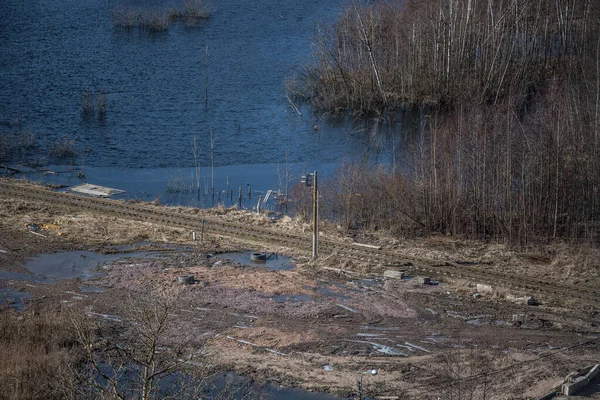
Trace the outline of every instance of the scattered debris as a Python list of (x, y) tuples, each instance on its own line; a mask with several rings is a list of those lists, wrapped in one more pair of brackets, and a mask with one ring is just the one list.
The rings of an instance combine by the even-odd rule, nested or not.
[(561, 391), (563, 395), (569, 396), (573, 395), (593, 381), (600, 372), (600, 364), (595, 364), (597, 365), (590, 366), (568, 375), (565, 380), (561, 387)]
[(264, 350), (272, 353), (275, 354), (283, 356), (285, 356), (288, 354), (282, 353), (273, 349), (268, 348), (264, 348)]
[(181, 284), (187, 285), (192, 284), (195, 282), (194, 276), (192, 275), (190, 276), (181, 276), (177, 277), (177, 282)]
[(526, 315), (524, 314), (513, 314), (512, 317), (512, 321), (515, 322), (522, 322), (526, 317)]
[(15, 174), (21, 172), (20, 170), (3, 165), (0, 165), (0, 168), (5, 169), (9, 174), (10, 175)]
[(252, 347), (261, 348), (268, 352), (279, 355), (284, 356), (288, 355), (286, 354), (270, 348), (262, 347), (254, 343), (241, 339), (235, 339), (234, 337), (227, 335), (227, 339), (235, 341), (244, 344), (252, 346)]
[(365, 343), (370, 345), (374, 347), (376, 351), (386, 354), (394, 356), (403, 356), (408, 357), (408, 354), (404, 353), (397, 349), (390, 346), (385, 345), (373, 342), (355, 340), (351, 342), (361, 343)]
[[(117, 322), (121, 322), (121, 318), (117, 316), (110, 315), (92, 312), (88, 312), (87, 315), (90, 316), (96, 316), (101, 317), (105, 319), (111, 320)], [(67, 303), (68, 303), (68, 301), (64, 301)]]
[[(238, 317), (240, 317), (252, 319), (259, 319), (259, 317), (257, 316), (250, 315), (246, 314), (230, 313), (232, 315)], [(198, 307), (197, 309), (199, 309)], [(207, 308), (206, 310), (208, 310)]]
[(371, 333), (357, 333), (356, 336), (363, 337), (379, 337), (386, 336), (385, 334)]
[(398, 327), (382, 327), (370, 326), (366, 325), (368, 326), (361, 326), (360, 329), (367, 330), (387, 331), (397, 331), (401, 329)]
[(42, 224), (41, 227), (41, 229), (46, 230), (60, 230), (61, 228), (61, 226), (54, 224)]
[(357, 313), (357, 311), (351, 308), (341, 304), (335, 304), (338, 306), (344, 309), (353, 313)]
[(70, 294), (76, 296), (88, 297), (89, 296), (78, 293), (70, 291), (63, 291), (63, 293)]
[(537, 301), (532, 297), (534, 296), (515, 296), (517, 295), (506, 294), (506, 299), (512, 302), (517, 304), (528, 305), (536, 305)]
[(354, 242), (351, 244), (356, 246), (368, 248), (379, 250), (381, 250), (382, 247), (377, 245), (373, 245), (358, 243)]
[(492, 294), (494, 293), (494, 289), (491, 285), (481, 284), (477, 284), (477, 292), (481, 294), (481, 295)]
[(430, 353), (432, 352), (422, 347), (418, 346), (408, 342), (403, 342), (407, 345), (422, 351), (425, 352)]
[(326, 371), (333, 371), (334, 369), (334, 367), (333, 366), (328, 364), (328, 365), (323, 366), (323, 369)]
[(356, 275), (359, 273), (350, 271), (339, 269), (341, 268), (323, 267), (322, 269), (333, 271), (339, 274), (350, 275)]
[(404, 277), (404, 272), (402, 271), (391, 270), (388, 270), (384, 271), (383, 275), (385, 278), (396, 279), (403, 279)]
[(38, 236), (45, 238), (46, 238), (48, 237), (44, 235), (36, 232), (33, 230), (29, 230), (29, 232)]
[(471, 318), (464, 316), (463, 316), (454, 311), (450, 310), (445, 310), (446, 314), (450, 317), (460, 319), (467, 320)]
[(414, 280), (415, 285), (430, 285), (431, 283), (431, 278), (427, 277), (416, 277)]
[(71, 187), (69, 190), (70, 191), (84, 194), (97, 197), (108, 197), (119, 194), (125, 193), (124, 190), (110, 188), (97, 185), (88, 184), (82, 184)]

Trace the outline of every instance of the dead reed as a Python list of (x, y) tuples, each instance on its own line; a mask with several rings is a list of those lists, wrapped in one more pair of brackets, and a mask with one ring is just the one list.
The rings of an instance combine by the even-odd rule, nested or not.
[(0, 377), (0, 398), (7, 399), (69, 399), (74, 398), (75, 375), (73, 369), (77, 359), (73, 332), (69, 328), (69, 324), (61, 313), (55, 313), (17, 312), (10, 309), (2, 309), (0, 313)]
[(75, 148), (75, 139), (60, 139), (53, 142), (49, 145), (48, 153), (50, 157), (59, 160), (70, 159), (74, 159), (77, 155)]
[(210, 16), (211, 12), (211, 8), (205, 0), (186, 0), (181, 7), (175, 7), (168, 9), (151, 9), (135, 8), (117, 7), (112, 10), (113, 24), (115, 28), (128, 30), (131, 29), (138, 29), (153, 33), (167, 32), (171, 24), (177, 22), (183, 22), (187, 25), (197, 25)]
[(100, 119), (104, 118), (106, 115), (108, 104), (108, 99), (106, 94), (102, 92), (96, 93), (95, 94), (89, 91), (85, 91), (80, 98), (80, 108), (81, 114), (84, 119), (88, 119), (94, 116), (96, 116)]

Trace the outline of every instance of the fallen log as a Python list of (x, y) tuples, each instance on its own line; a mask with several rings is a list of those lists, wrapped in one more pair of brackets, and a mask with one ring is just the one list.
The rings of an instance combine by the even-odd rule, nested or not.
[(6, 169), (9, 174), (10, 175), (22, 172), (20, 170), (3, 165), (0, 164), (0, 168)]

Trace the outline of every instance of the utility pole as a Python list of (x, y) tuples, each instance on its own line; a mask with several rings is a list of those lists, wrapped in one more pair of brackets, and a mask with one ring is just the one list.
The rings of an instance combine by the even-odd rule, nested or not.
[(301, 182), (308, 186), (308, 187), (313, 186), (313, 211), (312, 222), (313, 226), (312, 255), (313, 260), (317, 259), (318, 255), (318, 189), (317, 170), (312, 173), (301, 177)]
[(315, 170), (313, 174), (314, 183), (313, 190), (313, 238), (312, 259), (316, 260), (318, 256), (318, 190), (317, 171)]

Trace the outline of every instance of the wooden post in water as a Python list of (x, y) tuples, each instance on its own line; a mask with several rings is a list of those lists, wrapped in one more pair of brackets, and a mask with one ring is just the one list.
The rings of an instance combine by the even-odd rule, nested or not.
[(313, 260), (317, 259), (318, 255), (318, 189), (317, 172), (315, 169), (313, 177), (313, 186), (314, 184), (313, 191), (313, 241), (312, 258)]
[(251, 196), (251, 187), (249, 183), (248, 185), (248, 197), (250, 200)]
[(242, 185), (240, 185), (239, 188), (239, 199), (238, 197), (239, 205), (240, 210), (242, 206)]
[(261, 210), (261, 206), (262, 196), (259, 196), (259, 197), (256, 208), (256, 213), (259, 214), (260, 214)]

